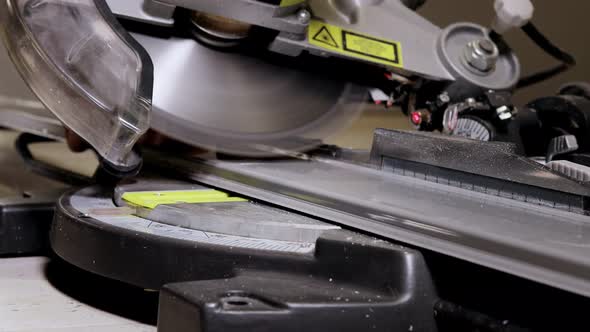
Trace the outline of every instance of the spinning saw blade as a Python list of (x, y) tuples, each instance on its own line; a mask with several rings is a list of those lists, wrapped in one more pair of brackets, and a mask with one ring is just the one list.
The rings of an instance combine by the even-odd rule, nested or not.
[(304, 151), (321, 144), (323, 140), (348, 124), (357, 117), (367, 93), (365, 89), (340, 79), (330, 78), (320, 74), (283, 65), (257, 57), (235, 52), (229, 52), (212, 49), (189, 39), (172, 38), (165, 39), (136, 34), (135, 38), (146, 48), (154, 63), (154, 89), (152, 119), (152, 127), (163, 134), (192, 145), (203, 147), (226, 153), (249, 156), (266, 156), (296, 151)]

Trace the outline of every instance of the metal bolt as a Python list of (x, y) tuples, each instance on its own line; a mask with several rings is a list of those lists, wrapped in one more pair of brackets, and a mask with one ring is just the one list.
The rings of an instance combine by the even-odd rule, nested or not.
[(498, 108), (497, 107), (496, 111), (500, 120), (507, 120), (513, 117), (512, 112), (512, 111), (510, 107), (506, 106), (502, 106)]
[(487, 39), (483, 39), (479, 41), (479, 45), (482, 50), (487, 54), (494, 54), (494, 53), (496, 50), (496, 46), (491, 40)]
[(480, 73), (487, 73), (494, 69), (499, 57), (499, 51), (496, 45), (490, 39), (482, 39), (468, 43), (464, 52), (464, 63), (468, 69), (475, 70)]
[(298, 21), (303, 24), (308, 24), (311, 20), (311, 14), (308, 10), (304, 9), (300, 9), (302, 10), (298, 11), (297, 16)]
[(450, 102), (450, 97), (448, 93), (449, 92), (443, 92), (438, 96), (438, 100), (441, 106)]

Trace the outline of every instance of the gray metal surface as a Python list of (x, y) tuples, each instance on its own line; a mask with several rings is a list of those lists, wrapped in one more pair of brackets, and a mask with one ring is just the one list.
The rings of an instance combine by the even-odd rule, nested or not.
[(135, 34), (135, 38), (147, 49), (153, 61), (155, 70), (152, 122), (153, 128), (171, 137), (190, 144), (209, 148), (228, 153), (254, 155), (272, 155), (275, 150), (301, 150), (318, 145), (322, 139), (347, 125), (357, 117), (367, 95), (365, 89), (339, 80), (335, 80), (269, 63), (261, 59), (240, 54), (213, 50), (203, 46), (193, 40), (174, 38), (165, 39)]
[(311, 161), (238, 162), (211, 160), (184, 160), (154, 156), (153, 162), (162, 169), (201, 182), (269, 202), (388, 238), (446, 254), (586, 296), (590, 294), (590, 217), (454, 187), (331, 160), (315, 159)]
[(150, 0), (127, 0), (123, 1), (119, 0), (106, 0), (107, 3), (112, 12), (119, 17), (136, 20), (142, 22), (167, 27), (171, 27), (174, 25), (174, 21), (172, 17), (175, 7), (166, 5)]

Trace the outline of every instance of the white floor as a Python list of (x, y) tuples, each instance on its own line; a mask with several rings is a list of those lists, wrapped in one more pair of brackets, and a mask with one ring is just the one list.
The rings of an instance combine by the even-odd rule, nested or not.
[(72, 332), (76, 331), (93, 332), (153, 332), (157, 329), (152, 326), (144, 325), (97, 309), (80, 302), (59, 291), (46, 279), (44, 271), (50, 259), (42, 257), (32, 257), (30, 258), (0, 258), (0, 332)]

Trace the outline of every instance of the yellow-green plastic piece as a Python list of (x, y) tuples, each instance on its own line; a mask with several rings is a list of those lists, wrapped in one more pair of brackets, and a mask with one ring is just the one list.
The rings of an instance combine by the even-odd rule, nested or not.
[(193, 204), (233, 202), (244, 202), (248, 200), (238, 197), (231, 197), (226, 193), (221, 191), (210, 189), (205, 190), (179, 191), (162, 191), (128, 192), (124, 193), (122, 197), (123, 200), (132, 205), (145, 208), (153, 209), (160, 205), (181, 204), (186, 203)]
[(282, 0), (280, 4), (280, 7), (287, 7), (297, 5), (305, 2), (305, 0)]

